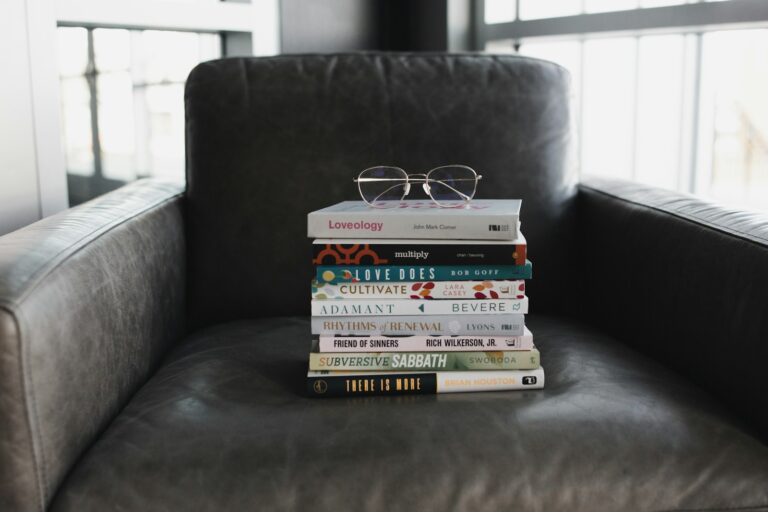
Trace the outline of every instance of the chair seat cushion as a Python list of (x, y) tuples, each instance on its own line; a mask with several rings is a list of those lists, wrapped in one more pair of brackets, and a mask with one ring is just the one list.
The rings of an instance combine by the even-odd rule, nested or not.
[(405, 396), (308, 399), (304, 391), (309, 337), (307, 319), (279, 318), (238, 322), (209, 328), (185, 339), (73, 469), (52, 504), (55, 511), (154, 510), (469, 510), (473, 511), (530, 510), (715, 510), (745, 508), (768, 511), (768, 447), (700, 390), (613, 339), (578, 324), (553, 318), (532, 316), (528, 319), (547, 374), (545, 390), (427, 396)]

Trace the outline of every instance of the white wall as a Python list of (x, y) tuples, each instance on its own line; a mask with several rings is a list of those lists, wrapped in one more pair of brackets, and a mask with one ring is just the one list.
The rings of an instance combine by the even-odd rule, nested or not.
[(67, 207), (66, 179), (61, 144), (59, 121), (58, 79), (55, 52), (55, 19), (52, 0), (3, 0), (0, 4), (0, 67), (3, 71), (0, 80), (0, 234), (6, 233)]

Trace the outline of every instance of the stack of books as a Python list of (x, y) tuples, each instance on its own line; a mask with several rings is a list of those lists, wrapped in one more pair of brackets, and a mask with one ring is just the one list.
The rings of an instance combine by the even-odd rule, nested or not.
[(544, 374), (531, 332), (524, 325), (529, 302), (525, 292), (525, 280), (531, 277), (531, 263), (526, 258), (527, 246), (519, 225), (520, 200), (474, 200), (464, 208), (442, 208), (425, 201), (403, 201), (390, 208), (372, 208), (360, 201), (348, 201), (308, 214), (308, 232), (313, 241), (312, 338), (307, 385), (311, 396), (342, 396), (420, 394), (543, 388)]

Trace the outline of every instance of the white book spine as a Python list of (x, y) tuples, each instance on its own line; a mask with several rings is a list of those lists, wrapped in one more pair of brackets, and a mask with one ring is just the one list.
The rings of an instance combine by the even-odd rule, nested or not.
[(451, 300), (434, 300), (416, 301), (408, 299), (380, 300), (334, 300), (312, 299), (311, 304), (311, 315), (316, 316), (379, 316), (402, 315), (406, 316), (445, 315), (527, 314), (528, 310), (528, 298), (518, 299)]
[(521, 280), (499, 281), (445, 281), (423, 282), (367, 282), (332, 284), (313, 282), (312, 299), (463, 299), (484, 299), (488, 298), (509, 299), (522, 299), (525, 295), (525, 282)]
[(487, 336), (518, 336), (522, 334), (525, 323), (525, 315), (444, 315), (440, 316), (377, 316), (311, 317), (312, 334), (341, 335), (341, 336), (358, 335), (409, 336), (413, 334), (440, 336), (466, 335)]
[(354, 212), (313, 212), (308, 215), (308, 237), (313, 238), (349, 239), (364, 238), (445, 239), (486, 240), (515, 240), (518, 236), (517, 218), (513, 216), (487, 215), (456, 216), (446, 217), (438, 212), (421, 211), (413, 215), (407, 214), (374, 218)]
[(529, 350), (534, 348), (532, 333), (525, 327), (525, 333), (521, 336), (385, 336), (335, 336), (323, 335), (319, 337), (319, 352), (365, 352), (369, 350), (376, 352), (430, 352), (516, 350)]
[(530, 389), (542, 389), (544, 385), (544, 371), (542, 367), (532, 370), (480, 371), (448, 372), (437, 372), (437, 393), (473, 392)]

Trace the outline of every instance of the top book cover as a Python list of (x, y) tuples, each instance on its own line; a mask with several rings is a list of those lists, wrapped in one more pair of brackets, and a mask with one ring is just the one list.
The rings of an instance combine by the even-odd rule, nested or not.
[(313, 238), (349, 239), (354, 238), (379, 239), (400, 238), (412, 239), (515, 240), (518, 236), (521, 200), (480, 200), (472, 200), (467, 206), (455, 208), (441, 208), (430, 201), (414, 200), (404, 200), (394, 204), (392, 208), (373, 208), (361, 201), (346, 201), (312, 212), (308, 216), (308, 237)]

